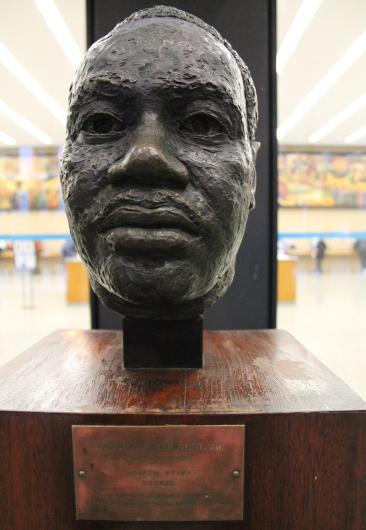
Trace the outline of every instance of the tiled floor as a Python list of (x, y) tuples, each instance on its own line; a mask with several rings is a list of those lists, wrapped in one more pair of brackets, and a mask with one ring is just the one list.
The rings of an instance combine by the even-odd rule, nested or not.
[(359, 273), (333, 273), (320, 275), (313, 273), (298, 273), (297, 280), (297, 304), (285, 303), (278, 304), (277, 319), (277, 327), (289, 331), (326, 365), (335, 373), (347, 383), (366, 400), (366, 277)]
[[(90, 316), (88, 304), (81, 304), (67, 305), (65, 297), (66, 286), (65, 274), (61, 264), (49, 271), (45, 270), (41, 275), (31, 275), (34, 308), (25, 308), (24, 303), (28, 304), (30, 299), (29, 284), (29, 276), (23, 283), (20, 274), (0, 270), (0, 365), (5, 363), (13, 357), (26, 349), (31, 345), (56, 329), (69, 328), (84, 329), (90, 327)], [(25, 287), (26, 298), (23, 293), (23, 284)]]
[[(299, 273), (297, 280), (297, 304), (281, 303), (278, 308), (278, 327), (289, 331), (330, 368), (366, 399), (366, 277), (356, 273), (333, 273), (321, 275), (310, 273)], [(57, 269), (32, 277), (33, 287), (34, 309), (23, 309), (22, 284), (20, 275), (0, 270), (0, 345), (0, 365), (2, 364), (57, 328), (89, 328), (90, 322), (89, 309), (87, 305), (67, 305), (65, 299), (65, 282), (64, 273), (61, 266)]]

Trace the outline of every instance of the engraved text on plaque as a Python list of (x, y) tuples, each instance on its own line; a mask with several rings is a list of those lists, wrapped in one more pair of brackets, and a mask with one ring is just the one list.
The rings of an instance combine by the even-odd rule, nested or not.
[(93, 520), (144, 521), (188, 521), (239, 520), (243, 519), (244, 458), (244, 425), (179, 426), (73, 426), (73, 443), (77, 518)]

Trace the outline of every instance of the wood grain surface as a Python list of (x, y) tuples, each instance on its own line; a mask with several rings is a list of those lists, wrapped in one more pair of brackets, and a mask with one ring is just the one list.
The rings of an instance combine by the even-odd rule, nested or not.
[[(0, 530), (366, 530), (366, 407), (364, 402), (285, 332), (274, 331), (236, 332), (210, 332), (205, 335), (205, 369), (193, 371), (128, 372), (121, 367), (121, 334), (116, 332), (59, 331), (50, 336), (2, 369), (0, 375)], [(75, 510), (71, 425), (170, 425), (245, 425), (246, 432), (244, 502), (244, 522), (162, 522), (152, 523), (76, 521)]]
[(94, 331), (66, 330), (53, 333), (0, 370), (0, 410), (53, 412), (161, 414), (258, 413), (328, 411), (365, 409), (365, 402), (323, 365), (288, 333), (283, 331), (205, 331), (204, 336), (204, 368), (189, 370), (127, 370), (122, 367), (122, 333), (115, 331)]

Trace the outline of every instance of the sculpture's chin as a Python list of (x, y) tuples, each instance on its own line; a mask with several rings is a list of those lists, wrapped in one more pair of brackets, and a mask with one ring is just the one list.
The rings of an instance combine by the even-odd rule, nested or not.
[(91, 285), (95, 293), (106, 306), (113, 310), (126, 316), (138, 318), (177, 319), (185, 319), (194, 318), (201, 314), (224, 294), (232, 282), (234, 275), (234, 265), (227, 268), (212, 287), (202, 294), (196, 296), (184, 294), (182, 288), (178, 289), (176, 284), (174, 291), (167, 281), (165, 286), (166, 292), (169, 296), (164, 296), (164, 291), (160, 297), (157, 291), (153, 298), (147, 287), (144, 291), (143, 286), (139, 285), (139, 289), (134, 293), (131, 288), (126, 298), (122, 294), (117, 294), (103, 286), (94, 275), (90, 276)]

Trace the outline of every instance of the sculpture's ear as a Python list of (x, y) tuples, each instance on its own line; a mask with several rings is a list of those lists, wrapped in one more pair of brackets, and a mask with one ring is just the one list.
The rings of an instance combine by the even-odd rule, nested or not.
[(255, 165), (256, 163), (257, 153), (260, 147), (260, 142), (254, 141), (252, 141), (251, 144), (252, 155), (253, 161), (253, 167), (250, 182), (250, 204), (249, 206), (250, 210), (254, 209), (255, 205), (255, 201), (256, 181), (256, 170)]

